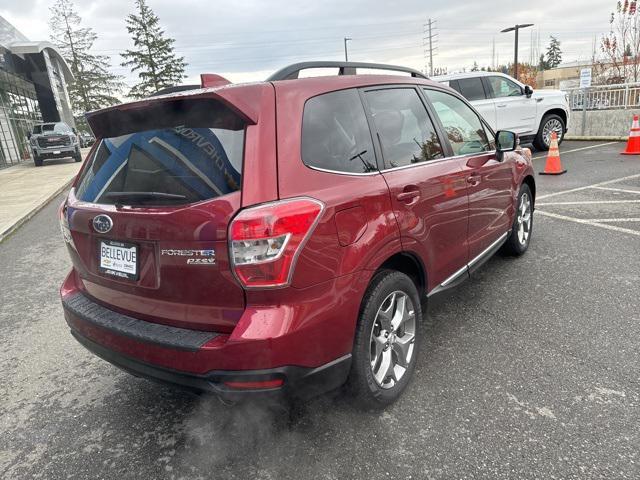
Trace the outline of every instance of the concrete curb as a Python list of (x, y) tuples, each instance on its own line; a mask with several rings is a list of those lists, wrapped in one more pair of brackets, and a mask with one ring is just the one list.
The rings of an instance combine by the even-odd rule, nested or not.
[(582, 136), (566, 135), (563, 140), (574, 141), (625, 141), (629, 140), (627, 136)]
[(49, 203), (72, 184), (75, 178), (75, 176), (46, 198), (38, 205), (19, 219), (7, 229), (0, 233), (0, 244), (2, 242), (29, 220)]

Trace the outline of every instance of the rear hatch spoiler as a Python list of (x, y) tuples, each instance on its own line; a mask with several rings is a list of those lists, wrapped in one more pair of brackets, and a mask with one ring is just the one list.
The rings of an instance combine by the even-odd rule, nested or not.
[[(225, 85), (214, 87), (191, 89), (165, 95), (160, 95), (137, 101), (112, 106), (104, 109), (88, 112), (85, 116), (96, 137), (114, 137), (127, 134), (134, 130), (142, 130), (147, 122), (155, 128), (160, 128), (169, 103), (173, 104), (172, 108), (178, 110), (184, 105), (194, 105), (193, 100), (197, 99), (202, 108), (216, 108), (219, 118), (223, 121), (233, 117), (247, 124), (258, 124), (259, 118), (260, 100), (266, 89), (272, 88), (269, 83), (255, 83), (251, 84)], [(210, 82), (219, 85), (223, 82)]]

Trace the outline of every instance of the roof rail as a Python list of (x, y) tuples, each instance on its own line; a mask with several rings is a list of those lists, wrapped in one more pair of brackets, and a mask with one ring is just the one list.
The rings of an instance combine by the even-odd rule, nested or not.
[(290, 65), (279, 70), (270, 76), (266, 81), (273, 81), (295, 79), (299, 78), (299, 72), (303, 70), (317, 68), (339, 68), (339, 75), (356, 75), (356, 68), (397, 71), (407, 73), (414, 77), (427, 79), (428, 77), (416, 70), (406, 67), (391, 65), (361, 62), (329, 61), (312, 61), (297, 63)]

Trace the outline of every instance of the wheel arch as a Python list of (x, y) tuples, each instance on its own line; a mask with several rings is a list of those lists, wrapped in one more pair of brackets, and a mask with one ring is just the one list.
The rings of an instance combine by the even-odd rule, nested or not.
[(423, 261), (413, 252), (402, 251), (394, 254), (387, 258), (377, 269), (375, 274), (380, 271), (387, 270), (393, 270), (402, 272), (412, 279), (421, 296), (425, 296), (427, 287), (427, 274)]
[(528, 174), (530, 175), (525, 176), (522, 181), (522, 184), (526, 184), (529, 188), (531, 192), (532, 196), (532, 203), (535, 208), (536, 188), (536, 186), (535, 181), (532, 175)]
[(567, 112), (561, 108), (551, 108), (545, 112), (541, 118), (539, 128), (541, 128), (543, 123), (543, 121), (546, 116), (554, 114), (559, 116), (562, 120), (564, 124), (565, 130), (567, 127)]

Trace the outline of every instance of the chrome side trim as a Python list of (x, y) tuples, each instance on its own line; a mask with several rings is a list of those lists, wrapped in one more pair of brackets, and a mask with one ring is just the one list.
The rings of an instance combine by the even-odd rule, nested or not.
[(394, 172), (392, 171), (402, 170), (410, 168), (417, 168), (421, 166), (431, 165), (445, 161), (462, 159), (467, 158), (484, 155), (496, 155), (496, 149), (491, 151), (474, 153), (454, 156), (450, 156), (441, 158), (433, 159), (402, 166), (389, 168), (380, 170), (381, 173)]
[(499, 238), (472, 260), (467, 265), (469, 269), (478, 263), (482, 258), (488, 254), (495, 248), (505, 240), (509, 232), (504, 232)]
[(307, 165), (303, 163), (306, 167), (312, 170), (319, 171), (325, 173), (329, 173), (347, 176), (366, 176), (379, 175), (381, 172), (377, 170), (370, 172), (361, 172), (363, 173), (355, 172), (349, 172), (326, 169), (314, 166)]
[(484, 260), (488, 259), (504, 242), (508, 238), (509, 231), (502, 234), (502, 235), (478, 255), (463, 267), (458, 270), (440, 284), (432, 289), (426, 296), (429, 297), (453, 286), (461, 282), (458, 282), (465, 273), (469, 276), (474, 268), (475, 268), (482, 264)]
[(441, 283), (439, 287), (445, 287), (447, 286), (456, 280), (460, 276), (468, 271), (468, 266), (466, 265), (460, 269)]

